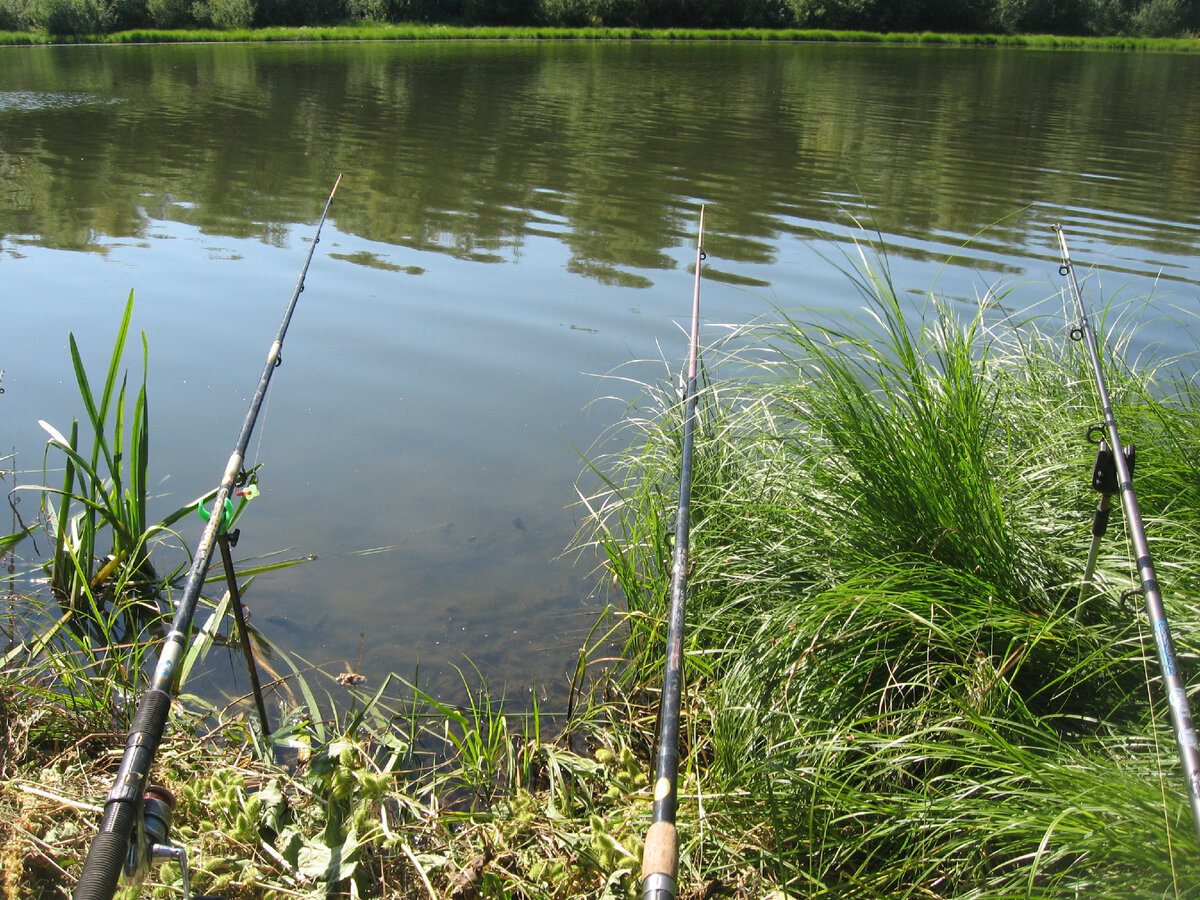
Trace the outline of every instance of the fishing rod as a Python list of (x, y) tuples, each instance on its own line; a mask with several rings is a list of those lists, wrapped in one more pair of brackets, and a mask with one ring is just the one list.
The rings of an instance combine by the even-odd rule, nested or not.
[(698, 230), (691, 326), (686, 379), (684, 383), (684, 426), (666, 647), (666, 659), (660, 707), (652, 821), (646, 836), (641, 874), (644, 900), (675, 900), (678, 870), (678, 838), (675, 822), (677, 804), (678, 741), (683, 670), (683, 632), (689, 570), (689, 542), (693, 447), (696, 418), (699, 328), (699, 305), (702, 264), (706, 257), (703, 247), (705, 207), (701, 205)]
[[(1096, 470), (1111, 470), (1111, 474), (1094, 472), (1093, 483), (1104, 482), (1100, 492), (1119, 493), (1128, 528), (1134, 547), (1146, 612), (1154, 630), (1161, 672), (1169, 703), (1171, 721), (1179, 752), (1197, 836), (1200, 837), (1200, 754), (1185, 685), (1179, 674), (1173, 642), (1132, 479), (1132, 447), (1128, 451), (1122, 445), (1104, 376), (1095, 335), (1089, 321), (1070, 256), (1062, 226), (1054, 224), (1063, 261), (1059, 273), (1067, 277), (1079, 318), (1079, 324), (1070, 330), (1070, 339), (1084, 342), (1088, 350), (1105, 423), (1090, 428), (1087, 435), (1106, 434), (1107, 448), (1101, 442), (1101, 455), (1097, 458)], [(1107, 507), (1103, 499), (1096, 518), (1107, 522)]]
[(164, 731), (172, 697), (176, 689), (176, 673), (214, 549), (234, 517), (232, 498), (238, 486), (246, 481), (243, 459), (274, 369), (280, 364), (282, 345), (324, 223), (340, 181), (339, 175), (328, 197), (276, 337), (269, 350), (264, 368), (232, 454), (228, 461), (198, 545), (170, 629), (165, 638), (150, 685), (137, 708), (117, 775), (106, 799), (99, 830), (91, 842), (74, 895), (74, 900), (112, 900), (123, 869), (132, 876), (143, 870), (151, 859), (171, 858), (180, 862), (187, 897), (186, 851), (166, 843), (174, 800), (166, 790), (146, 782)]

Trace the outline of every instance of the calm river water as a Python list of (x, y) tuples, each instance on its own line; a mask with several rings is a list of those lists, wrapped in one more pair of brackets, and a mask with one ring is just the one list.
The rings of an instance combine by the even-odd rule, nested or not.
[(1155, 325), (1156, 309), (1143, 310), (1145, 342), (1188, 348), (1200, 274), (1200, 57), (1170, 55), (817, 45), (602, 43), (415, 43), (341, 45), (0, 48), (0, 456), (15, 448), (21, 469), (41, 468), (40, 417), (65, 429), (80, 410), (66, 346), (73, 331), (94, 368), (104, 364), (128, 291), (150, 346), (151, 459), (161, 513), (217, 483), (326, 196), (338, 172), (344, 174), (251, 449), (264, 493), (244, 519), (240, 556), (316, 554), (319, 560), (260, 578), (247, 596), (254, 620), (273, 639), (317, 663), (358, 665), (371, 680), (392, 669), (436, 687), (468, 658), (514, 694), (536, 679), (555, 695), (604, 596), (591, 559), (559, 558), (578, 525), (575, 487), (585, 450), (623, 413), (634, 389), (596, 377), (634, 361), (627, 373), (658, 378), (682, 359), (698, 203), (710, 203), (704, 340), (779, 307), (855, 309), (860, 299), (834, 264), (862, 221), (886, 240), (900, 287), (974, 302), (993, 284), (1015, 288), (1010, 305), (1033, 304), (1061, 288), (1050, 222), (1066, 222), (1078, 263), (1101, 269), (1088, 285), (1132, 302), (1151, 295), (1186, 319), (1182, 328)]

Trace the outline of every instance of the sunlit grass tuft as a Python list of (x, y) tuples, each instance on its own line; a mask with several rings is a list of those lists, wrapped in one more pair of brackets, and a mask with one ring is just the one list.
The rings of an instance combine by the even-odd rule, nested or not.
[[(866, 305), (853, 315), (810, 322), (784, 314), (708, 352), (738, 377), (710, 379), (693, 480), (693, 574), (686, 632), (689, 690), (684, 864), (695, 877), (757, 878), (803, 897), (1051, 897), (1118, 893), (1128, 897), (1196, 896), (1190, 873), (1200, 859), (1138, 599), (1122, 595), (1134, 582), (1121, 529), (1110, 529), (1094, 588), (1080, 585), (1097, 495), (1089, 487), (1094, 448), (1083, 437), (1098, 418), (1082, 352), (1067, 339), (1065, 324), (1001, 316), (992, 303), (966, 314), (931, 295), (913, 305), (896, 294), (884, 255), (864, 252), (850, 273)], [(1198, 586), (1190, 564), (1200, 540), (1200, 491), (1193, 440), (1200, 421), (1200, 396), (1185, 376), (1195, 362), (1129, 360), (1125, 334), (1110, 330), (1111, 384), (1123, 433), (1139, 445), (1138, 481), (1153, 548), (1172, 579), (1165, 589), (1189, 669), (1195, 665)], [(666, 607), (666, 533), (677, 463), (678, 404), (670, 389), (646, 385), (643, 404), (624, 421), (626, 448), (599, 466), (608, 479), (588, 500), (596, 537), (629, 607), (628, 681), (654, 695)]]

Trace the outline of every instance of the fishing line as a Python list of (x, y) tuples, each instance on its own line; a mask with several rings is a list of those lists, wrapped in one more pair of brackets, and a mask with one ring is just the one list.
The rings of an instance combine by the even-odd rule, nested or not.
[(262, 415), (262, 425), (259, 431), (259, 437), (257, 442), (254, 461), (253, 468), (258, 466), (261, 453), (261, 448), (267, 425), (267, 420), (269, 417), (270, 395), (268, 395), (266, 399)]
[[(269, 417), (269, 411), (271, 396), (267, 394), (261, 416), (261, 424), (259, 428), (259, 435), (256, 447), (253, 468), (258, 466), (261, 453), (261, 449), (265, 434)], [(274, 365), (277, 367), (283, 363), (281, 354), (276, 357)], [(319, 234), (314, 237), (314, 247), (319, 238)]]

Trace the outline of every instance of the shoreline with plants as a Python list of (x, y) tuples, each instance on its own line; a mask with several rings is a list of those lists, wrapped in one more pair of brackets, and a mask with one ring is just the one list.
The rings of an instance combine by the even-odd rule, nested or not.
[[(1130, 592), (1132, 567), (1116, 516), (1090, 584), (1081, 584), (1096, 496), (1089, 481), (1094, 449), (1083, 437), (1098, 416), (1084, 355), (1064, 322), (1015, 317), (1001, 295), (967, 313), (926, 292), (919, 301), (891, 281), (885, 256), (866, 251), (849, 271), (871, 316), (810, 324), (783, 311), (706, 350), (692, 488), (693, 564), (685, 639), (687, 667), (680, 752), (680, 897), (998, 898), (1193, 897), (1197, 849), (1154, 662), (1154, 638)], [(252, 725), (246, 697), (221, 705), (186, 692), (176, 702), (152, 778), (177, 796), (174, 839), (188, 848), (195, 889), (228, 897), (640, 897), (640, 854), (652, 806), (649, 784), (670, 572), (669, 526), (679, 462), (682, 409), (673, 385), (645, 383), (642, 404), (615, 428), (625, 449), (590, 462), (603, 487), (583, 500), (589, 516), (579, 544), (601, 550), (616, 594), (580, 655), (568, 709), (516, 711), (469, 670), (463, 673), (464, 703), (448, 705), (395, 675), (380, 685), (358, 685), (255, 642), (272, 659), (277, 730), (268, 741)], [(161, 625), (147, 610), (147, 575), (140, 542), (93, 522), (93, 539), (72, 545), (56, 523), (114, 504), (137, 479), (121, 466), (145, 464), (138, 454), (90, 483), (92, 506), (53, 493), (38, 522), (70, 573), (55, 594), (23, 596), (9, 580), (0, 700), (0, 889), (6, 899), (68, 896), (99, 815)], [(1137, 487), (1185, 673), (1193, 677), (1200, 648), (1200, 577), (1192, 563), (1200, 538), (1200, 400), (1194, 358), (1147, 360), (1129, 349), (1135, 323), (1101, 307), (1107, 374), (1121, 433), (1138, 445)], [(117, 375), (131, 304), (91, 424), (101, 431), (138, 426)], [(209, 601), (188, 665), (232, 642), (220, 599)], [(139, 897), (178, 897), (178, 866), (154, 870)], [(106, 539), (126, 541), (117, 575), (97, 578)], [(105, 455), (74, 432), (54, 439), (84, 459)], [(596, 649), (617, 639), (619, 661), (600, 662)], [(148, 448), (143, 431), (118, 446)]]
[(439, 41), (517, 41), (540, 42), (569, 41), (654, 41), (732, 43), (850, 43), (901, 46), (960, 47), (997, 47), (1054, 50), (1099, 50), (1186, 53), (1200, 52), (1200, 38), (1189, 36), (1172, 37), (1133, 35), (1075, 35), (914, 31), (882, 31), (818, 28), (729, 28), (619, 27), (501, 26), (410, 23), (392, 24), (359, 23), (323, 26), (274, 26), (258, 28), (139, 28), (110, 32), (73, 33), (42, 28), (30, 30), (0, 30), (0, 46), (180, 44), (184, 43), (303, 43)]

